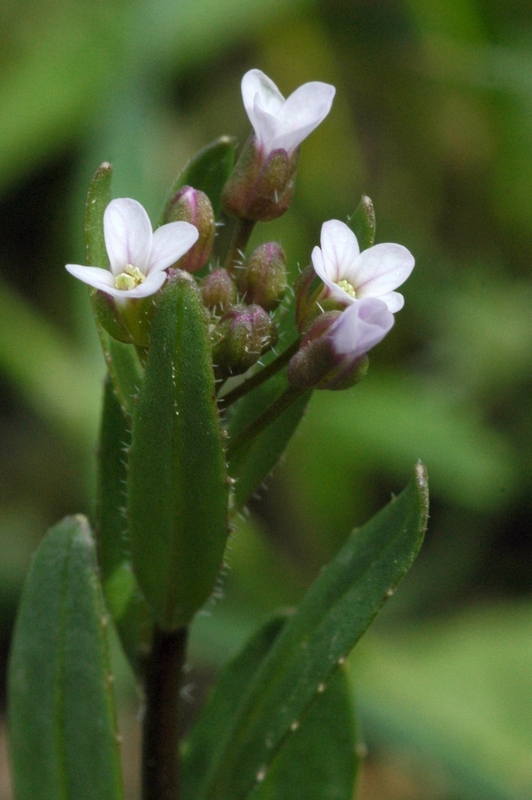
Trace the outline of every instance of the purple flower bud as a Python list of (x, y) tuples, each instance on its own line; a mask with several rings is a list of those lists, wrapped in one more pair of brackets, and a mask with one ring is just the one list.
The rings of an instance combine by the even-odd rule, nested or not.
[(199, 271), (208, 261), (212, 253), (215, 236), (215, 218), (211, 202), (206, 194), (189, 186), (185, 186), (176, 193), (170, 202), (165, 215), (165, 221), (185, 221), (191, 223), (197, 228), (199, 236), (197, 241), (184, 256), (177, 261), (173, 266), (192, 273)]
[(203, 303), (213, 314), (222, 314), (228, 310), (236, 301), (237, 289), (232, 279), (227, 270), (221, 268), (212, 271), (201, 280), (200, 285)]
[(255, 364), (261, 355), (276, 344), (278, 335), (276, 327), (265, 310), (257, 305), (246, 306), (242, 305), (236, 305), (224, 314), (216, 328), (214, 334), (218, 339), (213, 348), (213, 362), (220, 373), (225, 376), (241, 374)]
[(244, 302), (257, 304), (267, 311), (273, 311), (280, 303), (284, 295), (287, 286), (286, 263), (286, 254), (279, 243), (271, 242), (260, 245), (254, 250), (246, 261), (243, 270), (239, 270), (237, 276), (238, 287), (243, 296)]
[(255, 221), (270, 221), (284, 214), (291, 203), (293, 195), (295, 174), (299, 153), (298, 149), (289, 155), (286, 150), (276, 149), (265, 155), (255, 136), (251, 136), (245, 145), (230, 177), (225, 185), (222, 195), (222, 204), (224, 209), (230, 216)]
[(288, 381), (299, 388), (344, 389), (354, 385), (363, 377), (367, 368), (366, 353), (381, 341), (394, 324), (394, 317), (384, 302), (375, 298), (368, 298), (363, 300), (354, 302), (343, 311), (333, 311), (322, 314), (313, 321), (302, 340), (300, 348), (288, 365)]

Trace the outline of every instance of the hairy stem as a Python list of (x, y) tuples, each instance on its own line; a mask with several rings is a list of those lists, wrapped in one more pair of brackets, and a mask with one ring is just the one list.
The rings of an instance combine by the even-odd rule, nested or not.
[(219, 398), (220, 408), (225, 409), (245, 395), (259, 386), (282, 369), (297, 351), (299, 347), (299, 339), (296, 339), (287, 349), (265, 367), (255, 373), (249, 378), (245, 380), (228, 393)]

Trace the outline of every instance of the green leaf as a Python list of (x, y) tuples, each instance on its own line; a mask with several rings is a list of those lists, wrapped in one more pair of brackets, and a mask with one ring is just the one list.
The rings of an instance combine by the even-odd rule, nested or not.
[(178, 271), (167, 283), (154, 317), (144, 381), (134, 415), (128, 477), (128, 518), (135, 574), (160, 627), (171, 630), (186, 624), (209, 596), (220, 570), (228, 532), (227, 517), (228, 487), (221, 431), (215, 397), (210, 344), (199, 291), (193, 279), (186, 273)]
[(225, 666), (200, 714), (184, 747), (182, 770), (183, 770), (183, 800), (195, 800), (198, 796), (198, 789), (220, 741), (224, 736), (233, 714), (245, 690), (249, 687), (256, 672), (281, 630), (286, 621), (285, 617), (277, 616), (267, 622), (247, 643), (243, 650)]
[[(312, 393), (309, 389), (289, 407), (261, 434), (254, 439), (250, 446), (239, 450), (235, 457), (231, 458), (228, 468), (229, 474), (236, 481), (232, 500), (232, 509), (234, 513), (238, 512), (254, 494), (277, 464), (299, 424), (307, 408)], [(230, 444), (234, 440), (280, 398), (289, 387), (285, 367), (241, 398), (229, 412), (227, 416), (227, 429)], [(299, 338), (295, 323), (295, 299), (290, 305), (282, 309), (277, 322), (282, 342), (295, 342)], [(267, 369), (271, 369), (273, 361), (278, 357), (270, 353), (263, 358)], [(293, 345), (284, 350), (284, 354), (293, 352)], [(251, 377), (252, 382), (260, 372)]]
[(107, 605), (113, 617), (125, 652), (135, 673), (141, 675), (141, 660), (145, 656), (151, 642), (152, 624), (150, 612), (141, 594), (132, 570), (131, 549), (125, 516), (127, 471), (126, 450), (130, 443), (131, 433), (130, 422), (118, 402), (112, 382), (108, 375), (104, 385), (104, 397), (98, 454), (97, 497), (97, 521), (96, 525), (98, 557)]
[(99, 582), (93, 541), (88, 523), (83, 516), (66, 518), (49, 532), (41, 543), (26, 579), (14, 635), (9, 672), (10, 730), (15, 795), (20, 800), (118, 800), (123, 797), (114, 705), (106, 636), (107, 621)]
[(374, 245), (376, 230), (376, 218), (373, 204), (370, 198), (363, 194), (359, 204), (354, 212), (348, 220), (348, 224), (354, 232), (357, 238), (359, 245), (361, 251)]
[(109, 262), (104, 238), (103, 219), (104, 212), (111, 199), (112, 165), (105, 162), (98, 167), (91, 180), (87, 194), (85, 209), (84, 226), (86, 253), (87, 265), (107, 269)]
[(426, 523), (428, 498), (426, 476), (422, 464), (417, 465), (414, 480), (403, 492), (363, 527), (352, 534), (330, 565), (323, 570), (303, 599), (298, 610), (288, 622), (242, 697), (231, 724), (217, 746), (197, 796), (199, 800), (240, 800), (247, 797), (261, 780), (286, 736), (329, 682), (334, 672), (364, 632), (411, 565), (420, 548)]
[(357, 752), (357, 733), (354, 720), (350, 687), (345, 668), (341, 667), (334, 673), (325, 691), (320, 694), (302, 720), (300, 727), (288, 737), (255, 795), (255, 800), (352, 800), (360, 758)]
[(169, 203), (175, 193), (182, 187), (188, 185), (207, 194), (212, 204), (215, 216), (219, 216), (221, 204), (220, 198), (223, 187), (229, 176), (234, 166), (236, 149), (236, 142), (232, 137), (222, 136), (198, 152), (185, 167), (173, 184), (168, 195), (162, 220), (163, 221)]
[[(344, 670), (337, 670), (326, 692), (322, 692), (296, 731), (290, 731), (268, 774), (255, 796), (263, 800), (321, 800), (351, 798), (356, 774), (355, 733), (349, 686)], [(183, 800), (195, 800), (202, 777), (209, 768), (210, 759), (224, 735), (241, 698), (286, 622), (286, 617), (276, 617), (265, 625), (252, 638), (241, 653), (224, 668), (186, 744), (183, 762)]]
[[(304, 414), (312, 393), (310, 390), (303, 394), (288, 408), (261, 434), (247, 448), (238, 451), (236, 457), (231, 458), (228, 464), (228, 469), (231, 476), (236, 481), (234, 489), (232, 511), (237, 512), (247, 503), (279, 461)], [(273, 404), (289, 386), (284, 370), (240, 400), (228, 426), (231, 441)]]

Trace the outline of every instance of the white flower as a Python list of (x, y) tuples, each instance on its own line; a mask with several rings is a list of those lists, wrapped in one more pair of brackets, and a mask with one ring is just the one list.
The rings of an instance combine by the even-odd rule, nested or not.
[(401, 294), (392, 290), (399, 286), (408, 278), (415, 264), (412, 254), (402, 245), (388, 243), (375, 245), (361, 252), (355, 235), (347, 225), (337, 220), (331, 220), (323, 224), (321, 232), (321, 248), (316, 246), (312, 253), (313, 268), (326, 286), (325, 294), (345, 304), (350, 304), (357, 300), (372, 297), (379, 298), (393, 314), (404, 306), (404, 299)]
[(147, 297), (160, 289), (167, 277), (165, 270), (189, 250), (198, 238), (198, 231), (192, 224), (182, 221), (173, 222), (163, 225), (153, 232), (148, 214), (140, 203), (131, 198), (120, 198), (111, 201), (105, 210), (103, 219), (105, 243), (110, 263), (110, 270), (94, 267), (69, 264), (65, 267), (71, 274), (93, 287), (111, 295), (119, 301)]
[(368, 297), (363, 300), (355, 301), (345, 309), (327, 331), (327, 336), (331, 342), (336, 355), (341, 358), (345, 366), (356, 362), (383, 339), (393, 326), (394, 322), (394, 316), (382, 299)]
[(274, 83), (264, 73), (257, 69), (247, 71), (242, 80), (242, 95), (245, 108), (256, 135), (258, 144), (266, 157), (272, 150), (283, 149), (290, 155), (329, 113), (335, 93), (335, 87), (321, 82), (306, 83), (297, 89), (285, 100)]

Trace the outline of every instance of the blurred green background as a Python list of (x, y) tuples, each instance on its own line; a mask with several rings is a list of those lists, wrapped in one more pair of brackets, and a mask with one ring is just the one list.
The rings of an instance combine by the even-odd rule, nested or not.
[[(303, 146), (294, 207), (279, 221), (257, 228), (254, 241), (281, 240), (294, 273), (307, 264), (324, 220), (347, 217), (364, 191), (375, 201), (378, 241), (403, 243), (416, 255), (417, 267), (404, 289), (406, 304), (391, 335), (372, 354), (369, 376), (355, 391), (316, 394), (283, 463), (235, 531), (219, 599), (197, 623), (193, 639), (191, 696), (199, 698), (206, 678), (273, 609), (292, 604), (351, 529), (368, 518), (408, 481), (413, 463), (420, 457), (429, 469), (432, 501), (428, 539), (419, 561), (352, 659), (353, 683), (368, 751), (361, 787), (362, 800), (522, 800), (532, 797), (532, 525), (530, 452), (532, 443), (532, 5), (525, 0), (232, 0), (3, 0), (0, 4), (0, 499), (0, 648), (5, 656), (21, 583), (32, 553), (46, 528), (66, 513), (91, 510), (101, 380), (104, 370), (84, 288), (64, 271), (65, 262), (84, 263), (82, 232), (83, 197), (92, 172), (104, 159), (114, 163), (114, 196), (135, 196), (155, 217), (171, 179), (200, 147), (224, 132), (244, 141), (250, 128), (240, 100), (240, 78), (251, 66), (263, 69), (286, 95), (306, 80), (325, 80), (338, 88), (331, 115)], [(125, 757), (128, 773), (136, 770), (135, 734), (126, 738)], [(0, 764), (0, 797), (10, 797), (4, 746)], [(125, 676), (124, 692), (136, 712), (139, 702)]]

